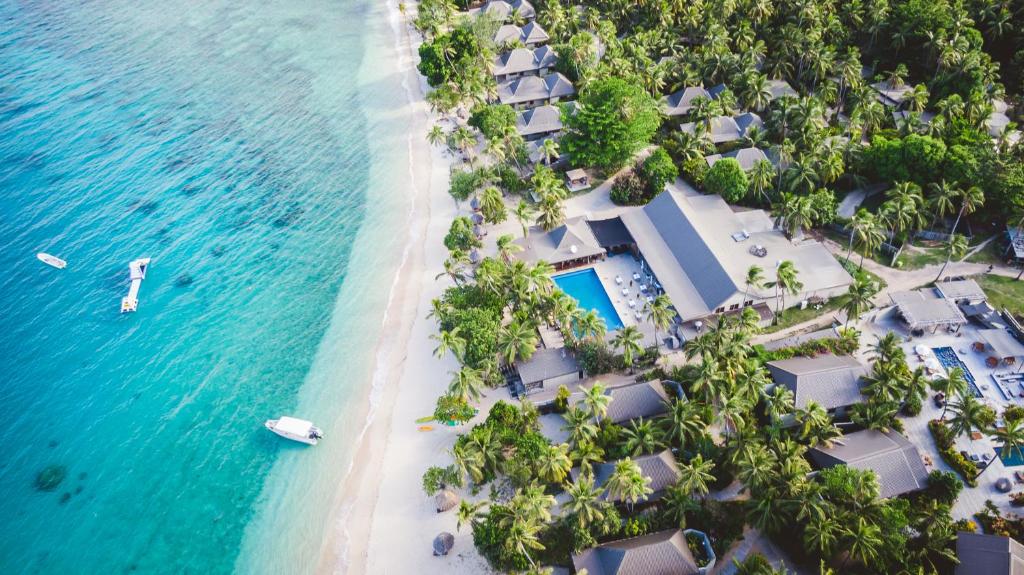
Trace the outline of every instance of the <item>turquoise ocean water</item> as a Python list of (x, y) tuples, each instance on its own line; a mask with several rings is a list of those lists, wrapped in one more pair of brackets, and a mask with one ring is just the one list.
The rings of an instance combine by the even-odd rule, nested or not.
[[(388, 294), (404, 248), (403, 230), (409, 208), (406, 92), (395, 69), (394, 39), (384, 3), (367, 0), (193, 0), (0, 0), (0, 447), (0, 571), (7, 573), (307, 573), (316, 568), (324, 540), (338, 530), (330, 513), (358, 431), (358, 404), (366, 397)], [(313, 450), (285, 442), (261, 428), (264, 419), (283, 414), (306, 416), (324, 427), (328, 438)], [(136, 314), (120, 315), (118, 302), (128, 289), (127, 263), (138, 256), (154, 258)], [(35, 260), (37, 251), (51, 252), (70, 262), (61, 272)], [(44, 468), (64, 480), (44, 491), (36, 481)]]

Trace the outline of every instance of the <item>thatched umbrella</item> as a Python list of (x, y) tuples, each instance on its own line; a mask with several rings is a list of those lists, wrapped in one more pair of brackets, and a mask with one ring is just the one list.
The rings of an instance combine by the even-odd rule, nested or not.
[(999, 491), (1004, 493), (1009, 492), (1012, 488), (1012, 484), (1010, 480), (1005, 477), (1000, 477), (996, 482), (996, 487)]
[(459, 501), (457, 495), (450, 490), (444, 490), (435, 496), (435, 504), (437, 512), (440, 513), (447, 511), (455, 507)]
[(474, 247), (469, 254), (469, 259), (471, 264), (476, 264), (480, 262), (480, 256), (479, 251)]
[(448, 532), (442, 532), (433, 540), (433, 552), (434, 556), (446, 556), (453, 547), (454, 543), (454, 536)]

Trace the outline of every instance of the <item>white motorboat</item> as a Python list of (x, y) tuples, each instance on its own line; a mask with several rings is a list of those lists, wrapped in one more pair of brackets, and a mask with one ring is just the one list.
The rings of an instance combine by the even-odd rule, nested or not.
[(145, 279), (147, 270), (151, 260), (150, 258), (140, 258), (129, 263), (130, 278), (131, 282), (128, 295), (122, 298), (121, 312), (124, 313), (137, 311), (138, 305), (138, 294), (143, 280)]
[(321, 430), (308, 421), (287, 416), (283, 416), (275, 420), (266, 420), (265, 427), (276, 434), (291, 440), (312, 445), (316, 445), (323, 435)]
[(57, 257), (43, 252), (37, 253), (37, 258), (44, 263), (58, 269), (64, 269), (67, 265), (66, 261)]

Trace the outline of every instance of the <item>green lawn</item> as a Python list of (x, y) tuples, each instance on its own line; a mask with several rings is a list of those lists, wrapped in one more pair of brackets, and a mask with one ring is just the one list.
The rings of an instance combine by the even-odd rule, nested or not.
[(922, 246), (917, 248), (905, 248), (897, 260), (897, 266), (899, 269), (910, 270), (919, 269), (932, 264), (940, 264), (944, 262), (945, 258), (941, 247), (926, 247)]
[(1024, 319), (1024, 281), (1018, 281), (1014, 278), (994, 275), (982, 275), (975, 278), (984, 291), (990, 304), (997, 309), (1006, 309), (1019, 319)]

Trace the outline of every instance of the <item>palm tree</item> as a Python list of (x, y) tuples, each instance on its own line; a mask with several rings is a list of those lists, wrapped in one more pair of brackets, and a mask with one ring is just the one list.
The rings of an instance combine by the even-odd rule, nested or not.
[(626, 453), (635, 456), (653, 454), (661, 450), (664, 446), (660, 436), (660, 432), (656, 429), (651, 421), (644, 421), (642, 417), (631, 422), (630, 426), (623, 430), (623, 435), (625, 440), (624, 445)]
[(536, 222), (544, 231), (550, 231), (561, 225), (565, 218), (564, 208), (559, 198), (553, 194), (546, 194), (541, 199), (539, 206), (539, 211)]
[(875, 290), (872, 282), (861, 276), (857, 276), (849, 287), (848, 292), (848, 298), (842, 308), (847, 316), (844, 328), (848, 326), (851, 318), (857, 318), (871, 306), (871, 298), (875, 295)]
[(689, 493), (695, 493), (702, 497), (706, 496), (710, 492), (710, 487), (715, 481), (715, 477), (711, 474), (715, 467), (715, 463), (711, 460), (705, 461), (702, 454), (697, 454), (687, 463), (679, 466), (679, 473), (680, 475), (679, 484), (682, 489)]
[(770, 199), (767, 192), (770, 188), (775, 175), (775, 169), (771, 162), (764, 160), (758, 160), (754, 165), (749, 174), (749, 185), (754, 197), (761, 197), (767, 204)]
[(439, 343), (434, 350), (435, 357), (442, 358), (447, 352), (451, 351), (460, 362), (464, 356), (466, 345), (466, 340), (460, 336), (460, 326), (456, 326), (450, 330), (441, 329), (438, 334), (429, 336)]
[(582, 475), (573, 483), (566, 486), (565, 490), (569, 497), (569, 501), (564, 505), (580, 529), (585, 530), (592, 524), (603, 520), (607, 504), (600, 499), (603, 489), (595, 486), (593, 478), (587, 475)]
[(842, 531), (842, 527), (835, 517), (827, 516), (829, 517), (814, 518), (809, 522), (804, 531), (804, 543), (807, 548), (813, 549), (823, 556), (829, 556), (835, 548), (838, 537)]
[(629, 325), (620, 329), (613, 339), (612, 344), (622, 350), (623, 354), (623, 360), (626, 367), (632, 372), (635, 359), (638, 354), (642, 353), (643, 349), (641, 343), (642, 335), (635, 325)]
[[(955, 367), (950, 369), (945, 377), (939, 377), (931, 382), (931, 386), (935, 391), (943, 393), (948, 398), (961, 395), (967, 390), (967, 384), (962, 368)], [(949, 405), (949, 401), (944, 401), (943, 410), (939, 420), (945, 420), (945, 416)]]
[(655, 297), (653, 301), (645, 304), (647, 314), (646, 319), (650, 321), (654, 329), (655, 341), (655, 348), (660, 351), (660, 347), (658, 344), (658, 329), (667, 330), (676, 314), (671, 309), (671, 302), (667, 295), (662, 294)]
[(765, 394), (762, 398), (766, 413), (771, 420), (775, 421), (792, 412), (795, 406), (795, 398), (793, 392), (784, 386), (778, 385), (773, 388), (771, 393)]
[(795, 418), (800, 424), (799, 437), (813, 446), (821, 444), (827, 447), (831, 446), (832, 440), (840, 434), (826, 410), (814, 401), (810, 401), (804, 408), (798, 408), (795, 413)]
[(515, 319), (505, 327), (501, 328), (498, 337), (498, 346), (503, 360), (509, 365), (513, 364), (517, 359), (526, 360), (532, 356), (536, 349), (538, 340), (535, 329), (526, 323)]
[(469, 401), (481, 398), (484, 383), (479, 371), (473, 368), (464, 365), (459, 371), (451, 373), (453, 377), (449, 385), (449, 393), (456, 397), (468, 402)]
[(968, 435), (973, 431), (982, 432), (988, 417), (988, 408), (982, 404), (973, 394), (965, 393), (949, 405), (949, 411), (953, 414), (948, 425), (954, 436)]
[(973, 186), (965, 190), (961, 191), (960, 200), (960, 208), (958, 214), (951, 231), (951, 235), (955, 235), (957, 227), (962, 216), (971, 214), (984, 204), (984, 193), (979, 187)]
[(564, 444), (548, 447), (546, 454), (544, 454), (536, 460), (538, 476), (550, 483), (561, 483), (566, 477), (572, 467), (572, 462), (569, 456), (568, 449), (568, 445)]
[(513, 211), (522, 228), (524, 238), (528, 237), (529, 224), (533, 216), (533, 209), (525, 200), (521, 199), (520, 200)]
[(482, 515), (480, 510), (488, 503), (485, 501), (471, 503), (463, 498), (460, 503), (457, 513), (457, 532), (464, 525), (474, 525), (478, 523)]
[(557, 159), (559, 155), (559, 145), (553, 138), (546, 138), (541, 143), (538, 149), (541, 155), (541, 159), (547, 164), (551, 164), (553, 160)]
[(779, 223), (791, 238), (797, 236), (817, 218), (818, 214), (810, 197), (783, 193), (777, 206)]
[(593, 310), (588, 310), (576, 319), (575, 326), (576, 331), (579, 337), (584, 340), (592, 339), (597, 340), (603, 339), (606, 333), (606, 326), (602, 317)]
[(600, 421), (606, 416), (608, 404), (611, 400), (611, 396), (605, 394), (605, 387), (599, 383), (595, 383), (593, 386), (585, 391), (582, 401), (589, 413), (595, 420)]
[(849, 559), (853, 559), (867, 565), (878, 556), (879, 549), (883, 544), (879, 527), (864, 517), (857, 517), (852, 527), (844, 529), (844, 535), (843, 540), (848, 553), (847, 559), (844, 563), (844, 568)]
[(457, 248), (450, 251), (449, 256), (443, 263), (444, 269), (442, 273), (436, 275), (434, 279), (439, 279), (444, 276), (449, 276), (456, 285), (461, 285), (466, 278), (466, 267), (470, 262), (468, 254), (463, 250)]
[(563, 416), (566, 422), (562, 429), (569, 432), (569, 439), (572, 444), (577, 446), (583, 443), (592, 441), (596, 438), (598, 431), (597, 427), (592, 422), (593, 417), (591, 413), (580, 408), (576, 407), (570, 407)]
[(478, 483), (482, 482), (484, 476), (483, 467), (483, 460), (479, 453), (468, 448), (466, 444), (462, 444), (456, 443), (450, 452), (454, 462), (455, 466), (459, 473), (460, 478), (469, 477), (474, 483)]
[(705, 422), (696, 403), (680, 399), (672, 403), (668, 431), (672, 438), (676, 440), (680, 448), (684, 447), (702, 436), (706, 427)]
[(639, 465), (628, 456), (616, 462), (615, 466), (605, 485), (610, 499), (624, 501), (631, 511), (634, 504), (654, 491), (649, 486), (652, 478), (644, 476)]
[(497, 245), (499, 255), (506, 261), (510, 261), (514, 253), (520, 252), (524, 249), (522, 245), (514, 243), (515, 241), (514, 237), (510, 234), (504, 234), (499, 236), (496, 243)]
[(870, 213), (864, 212), (860, 218), (855, 217), (851, 222), (852, 229), (851, 234), (852, 241), (851, 246), (859, 246), (860, 256), (859, 269), (863, 269), (863, 262), (866, 253), (873, 252), (879, 248), (884, 240), (884, 237), (881, 226), (876, 218)]
[[(1017, 419), (1004, 421), (1004, 426), (996, 429), (991, 432), (992, 439), (998, 441), (1000, 446), (999, 451), (999, 457), (1015, 457), (1019, 458), (1024, 457), (1024, 421)], [(976, 477), (980, 476), (991, 464), (997, 458), (991, 458), (986, 464), (984, 468), (978, 473)]]
[(797, 295), (804, 286), (797, 278), (799, 274), (791, 260), (784, 260), (776, 267), (776, 281), (765, 284), (769, 287), (775, 287), (777, 303), (776, 310), (776, 316), (780, 310), (779, 303), (780, 289), (781, 291), (781, 307), (785, 308), (785, 295), (787, 291), (792, 295)]
[(945, 251), (946, 258), (943, 265), (940, 269), (934, 281), (938, 282), (952, 258), (959, 259), (963, 257), (968, 248), (967, 240), (962, 235), (956, 234), (952, 234), (946, 246)]
[(443, 130), (440, 126), (435, 124), (431, 128), (428, 132), (427, 137), (427, 141), (432, 145), (438, 145), (446, 141), (446, 136)]
[(507, 219), (507, 214), (500, 190), (494, 186), (489, 186), (483, 190), (480, 199), (480, 210), (486, 222), (494, 224), (501, 223)]
[(760, 266), (753, 265), (748, 268), (745, 278), (745, 286), (744, 301), (750, 300), (750, 289), (762, 289), (764, 281), (763, 270)]
[(683, 530), (686, 526), (686, 515), (699, 509), (690, 492), (678, 483), (668, 487), (664, 496), (661, 501), (661, 504), (665, 509), (666, 514)]

